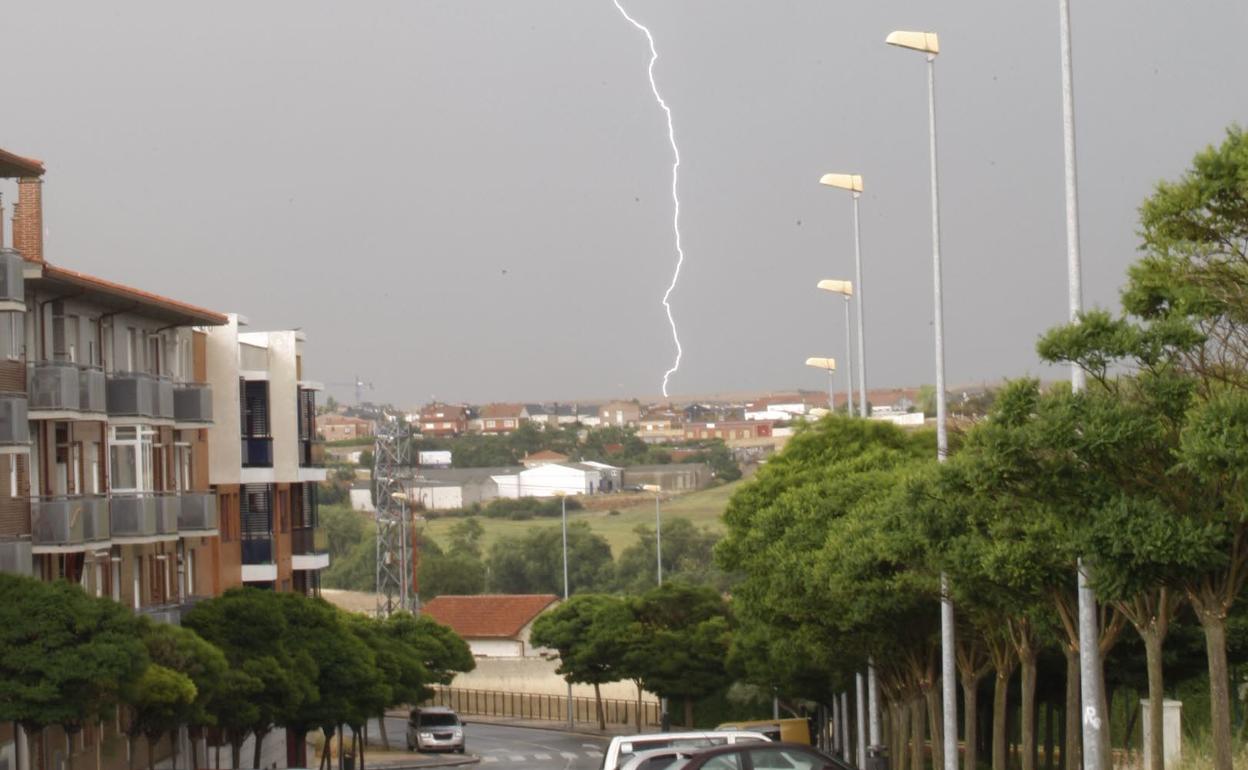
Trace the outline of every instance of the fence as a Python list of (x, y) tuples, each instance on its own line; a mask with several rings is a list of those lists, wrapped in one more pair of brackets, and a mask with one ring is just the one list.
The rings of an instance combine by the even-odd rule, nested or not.
[[(435, 688), (434, 694), (424, 705), (447, 706), (462, 715), (494, 716), (520, 719), (568, 721), (568, 700), (567, 695), (537, 694), (484, 690), (463, 689), (441, 686)], [(652, 701), (601, 699), (606, 724), (636, 726), (640, 706), (642, 726), (659, 726), (659, 703)], [(572, 697), (572, 715), (575, 722), (598, 723), (595, 698)]]

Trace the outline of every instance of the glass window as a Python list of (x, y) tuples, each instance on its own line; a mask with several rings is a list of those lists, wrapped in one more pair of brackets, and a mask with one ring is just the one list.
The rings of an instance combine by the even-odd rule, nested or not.
[(150, 428), (130, 426), (112, 427), (112, 438), (109, 449), (110, 453), (111, 487), (113, 491), (151, 491), (153, 487), (153, 441), (154, 433)]
[(0, 312), (0, 355), (10, 360), (15, 360), (21, 357), (24, 347), (24, 315), (17, 312)]
[(741, 759), (739, 754), (732, 753), (716, 756), (711, 758), (701, 766), (706, 770), (741, 770), (742, 766)]
[(117, 491), (132, 491), (137, 489), (137, 470), (133, 446), (113, 443), (110, 448), (112, 490)]

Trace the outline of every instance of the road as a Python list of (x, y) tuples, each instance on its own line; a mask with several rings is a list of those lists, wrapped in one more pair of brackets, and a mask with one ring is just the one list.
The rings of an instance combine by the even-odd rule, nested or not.
[[(480, 757), (480, 767), (515, 768), (522, 770), (598, 770), (608, 739), (556, 731), (474, 722), (468, 717), (465, 729), (466, 752)], [(385, 721), (390, 744), (397, 749), (404, 749), (406, 719), (391, 717)]]

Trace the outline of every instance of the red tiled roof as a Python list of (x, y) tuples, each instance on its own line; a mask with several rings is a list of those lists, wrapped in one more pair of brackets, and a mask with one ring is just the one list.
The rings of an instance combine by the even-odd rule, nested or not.
[(0, 149), (0, 178), (32, 177), (41, 176), (46, 172), (41, 160), (20, 156)]
[(520, 404), (488, 404), (481, 409), (480, 417), (487, 418), (520, 418), (524, 406)]
[(43, 263), (43, 280), (89, 290), (111, 297), (120, 302), (128, 302), (149, 312), (155, 311), (164, 313), (172, 320), (188, 325), (222, 325), (228, 322), (227, 316), (221, 313), (76, 271)]
[(514, 638), (527, 624), (558, 600), (554, 594), (522, 595), (487, 595), (441, 595), (422, 605), (421, 611), (438, 622), (451, 628), (463, 638), (478, 638), (485, 637)]

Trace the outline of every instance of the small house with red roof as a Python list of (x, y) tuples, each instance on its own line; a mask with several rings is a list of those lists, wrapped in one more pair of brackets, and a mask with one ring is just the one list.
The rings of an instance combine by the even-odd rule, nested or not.
[(516, 595), (498, 594), (477, 595), (445, 595), (437, 597), (421, 606), (421, 613), (451, 628), (467, 642), (474, 656), (494, 658), (517, 658), (540, 657), (543, 650), (530, 645), (529, 640), (533, 623), (537, 617), (558, 603), (558, 597), (553, 594)]

